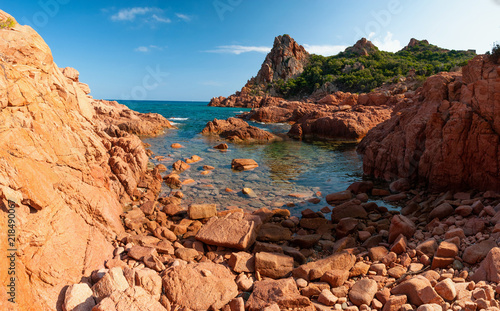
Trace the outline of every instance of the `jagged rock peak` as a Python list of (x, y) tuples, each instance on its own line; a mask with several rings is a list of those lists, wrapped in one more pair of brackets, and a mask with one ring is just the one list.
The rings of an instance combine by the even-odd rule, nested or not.
[(296, 77), (302, 73), (309, 59), (309, 54), (304, 47), (300, 45), (292, 38), (286, 34), (275, 38), (273, 48), (267, 56), (256, 77), (255, 82), (257, 85), (266, 84), (281, 79), (286, 80)]
[(418, 40), (414, 38), (411, 38), (410, 41), (407, 46), (408, 48), (413, 47), (417, 45), (426, 44), (424, 45), (429, 45), (429, 44), (428, 40)]
[(367, 56), (378, 51), (378, 48), (370, 41), (365, 38), (362, 38), (356, 42), (353, 47), (349, 47), (344, 51), (347, 53), (353, 54), (361, 56)]
[(407, 46), (402, 49), (403, 50), (408, 50), (414, 47), (423, 45), (427, 45), (431, 44), (427, 41), (429, 40), (420, 40), (413, 38), (411, 38)]

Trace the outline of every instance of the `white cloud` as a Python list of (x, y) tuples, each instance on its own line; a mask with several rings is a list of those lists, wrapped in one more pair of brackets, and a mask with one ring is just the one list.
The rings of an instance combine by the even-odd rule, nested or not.
[(167, 18), (164, 18), (160, 17), (155, 14), (153, 14), (152, 17), (155, 21), (163, 23), (171, 23), (171, 19)]
[(392, 36), (394, 35), (390, 32), (387, 32), (387, 33), (383, 40), (379, 40), (379, 37), (375, 37), (375, 33), (370, 33), (369, 38), (373, 38), (372, 43), (376, 46), (381, 50), (386, 51), (392, 52), (396, 52), (402, 49), (402, 46), (399, 40), (395, 39), (393, 41)]
[(139, 52), (146, 53), (150, 52), (154, 50), (163, 50), (163, 48), (155, 45), (150, 45), (148, 46), (140, 46), (134, 49), (134, 51)]
[(133, 8), (128, 8), (119, 10), (116, 14), (112, 15), (111, 18), (114, 21), (132, 21), (139, 15), (144, 15), (148, 13), (149, 12), (153, 11), (153, 8), (145, 7), (135, 7)]
[(253, 46), (231, 45), (227, 45), (225, 46), (219, 46), (215, 48), (217, 49), (205, 51), (208, 52), (213, 53), (234, 54), (238, 55), (243, 53), (252, 52), (265, 53), (263, 54), (269, 53), (271, 49), (270, 47), (260, 46)]
[(347, 46), (339, 45), (313, 45), (303, 44), (304, 48), (310, 53), (319, 55), (328, 56), (335, 55), (343, 51), (347, 48)]
[(184, 14), (178, 13), (174, 14), (179, 18), (186, 22), (188, 22), (192, 20), (192, 17)]

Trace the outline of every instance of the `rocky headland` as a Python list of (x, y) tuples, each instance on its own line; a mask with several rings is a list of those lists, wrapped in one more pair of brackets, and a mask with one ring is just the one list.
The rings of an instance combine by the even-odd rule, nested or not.
[[(223, 211), (218, 204), (183, 204), (186, 180), (181, 181), (190, 164), (202, 161), (204, 172), (219, 169), (197, 156), (177, 160), (171, 167), (150, 165), (151, 154), (137, 136), (155, 135), (172, 126), (165, 118), (155, 114), (142, 115), (114, 102), (92, 100), (89, 87), (78, 81), (78, 72), (71, 68), (58, 68), (47, 45), (31, 27), (18, 25), (0, 30), (1, 75), (0, 114), (0, 198), (3, 204), (0, 230), (8, 233), (8, 205), (15, 204), (16, 234), (16, 304), (8, 302), (7, 286), (0, 287), (1, 310), (90, 310), (94, 311), (159, 310), (346, 310), (351, 311), (500, 310), (500, 196), (498, 186), (498, 64), (480, 55), (459, 73), (445, 73), (429, 78), (418, 91), (379, 91), (362, 95), (335, 91), (310, 102), (288, 101), (268, 96), (250, 97), (261, 106), (247, 117), (272, 122), (293, 122), (298, 137), (331, 135), (325, 124), (339, 129), (333, 136), (359, 140), (366, 173), (394, 181), (386, 187), (375, 186), (371, 181), (357, 181), (344, 191), (327, 194), (291, 194), (291, 198), (324, 205), (316, 211), (304, 209), (300, 217), (292, 216), (286, 206), (264, 207), (252, 212), (237, 208)], [(269, 80), (283, 75), (295, 76), (311, 57), (287, 38), (282, 37), (276, 42), (292, 48), (267, 58), (259, 79)], [(220, 135), (239, 142), (255, 131), (238, 119), (225, 121), (215, 120), (208, 125), (207, 134)], [(227, 164), (244, 174), (260, 165), (252, 159), (233, 159)], [(8, 261), (1, 260), (0, 277), (2, 284), (9, 284)], [(398, 202), (403, 208), (395, 212), (373, 201)], [(238, 190), (252, 200), (261, 200), (250, 188)], [(7, 259), (8, 240), (2, 238), (0, 255)], [(362, 42), (351, 53), (371, 53)], [(162, 183), (171, 188), (165, 195), (158, 196)], [(295, 55), (301, 62), (286, 61), (287, 55)], [(0, 10), (0, 20), (12, 18)], [(272, 138), (260, 132), (264, 141)], [(175, 142), (170, 148), (183, 147)]]

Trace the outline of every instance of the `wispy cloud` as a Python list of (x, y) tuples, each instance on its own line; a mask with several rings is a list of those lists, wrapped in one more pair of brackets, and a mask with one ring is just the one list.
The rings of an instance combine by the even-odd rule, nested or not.
[(157, 16), (159, 15), (153, 14), (152, 17), (155, 21), (162, 23), (171, 23), (171, 19), (169, 18), (164, 18)]
[(234, 54), (238, 55), (244, 53), (252, 52), (265, 53), (263, 54), (270, 52), (271, 48), (270, 47), (260, 46), (252, 46), (232, 45), (227, 45), (223, 46), (217, 46), (216, 49), (212, 50), (208, 50), (205, 52), (213, 53), (230, 54)]
[(175, 14), (175, 15), (182, 20), (186, 22), (188, 22), (192, 20), (192, 17), (184, 14), (178, 13)]
[(390, 32), (387, 32), (386, 36), (381, 41), (377, 35), (373, 32), (369, 34), (369, 39), (371, 39), (372, 40), (374, 45), (378, 47), (380, 50), (392, 52), (396, 52), (402, 49), (402, 46), (399, 40), (395, 39), (393, 41), (392, 36), (394, 35)]
[(147, 7), (136, 7), (132, 8), (125, 8), (120, 10), (115, 14), (110, 17), (114, 21), (132, 21), (139, 15), (144, 15), (154, 10), (153, 8)]
[(310, 53), (319, 55), (328, 56), (335, 55), (342, 51), (344, 51), (347, 47), (348, 46), (338, 45), (313, 45), (303, 44), (304, 48)]
[(134, 51), (139, 52), (146, 53), (150, 52), (154, 50), (159, 50), (159, 51), (163, 50), (163, 48), (155, 45), (150, 45), (148, 46), (140, 46), (134, 49)]

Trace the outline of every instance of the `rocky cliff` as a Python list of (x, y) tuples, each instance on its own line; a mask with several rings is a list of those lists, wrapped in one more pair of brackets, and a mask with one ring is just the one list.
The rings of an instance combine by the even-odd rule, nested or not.
[(285, 80), (296, 77), (302, 73), (309, 59), (309, 54), (304, 47), (300, 45), (292, 38), (286, 34), (285, 35), (276, 37), (271, 51), (267, 56), (258, 73), (254, 81), (257, 86), (264, 86), (272, 82), (280, 79)]
[(427, 183), (433, 188), (444, 189), (459, 189), (500, 190), (500, 87), (499, 83), (500, 67), (486, 56), (478, 56), (462, 69), (463, 74), (457, 73), (442, 73), (429, 78), (415, 98), (413, 105), (401, 110), (390, 119), (373, 129), (360, 144), (357, 150), (364, 155), (364, 173), (389, 180), (403, 177)]
[[(2, 284), (8, 284), (6, 253), (7, 248), (5, 234), (8, 228), (7, 200), (15, 203), (16, 263), (15, 269), (16, 285), (16, 305), (19, 310), (54, 310), (61, 305), (61, 291), (66, 285), (80, 281), (112, 254), (112, 239), (124, 230), (119, 217), (123, 210), (123, 204), (142, 196), (154, 197), (160, 181), (147, 170), (148, 156), (140, 139), (125, 132), (131, 127), (118, 127), (124, 122), (106, 122), (102, 116), (103, 109), (114, 110), (113, 104), (93, 101), (86, 93), (90, 92), (88, 86), (78, 81), (78, 72), (69, 68), (62, 70), (54, 63), (50, 49), (40, 36), (30, 26), (22, 26), (16, 23), (15, 27), (0, 29), (0, 198), (3, 202), (0, 216), (0, 229), (2, 233), (0, 279)], [(161, 127), (169, 127), (168, 120), (153, 116), (160, 122), (154, 133)], [(5, 304), (6, 286), (0, 288), (1, 303)], [(0, 10), (0, 21), (12, 17)], [(122, 107), (119, 113), (139, 116)], [(2, 305), (3, 310), (10, 309), (12, 305)], [(146, 135), (150, 130), (144, 129)]]

